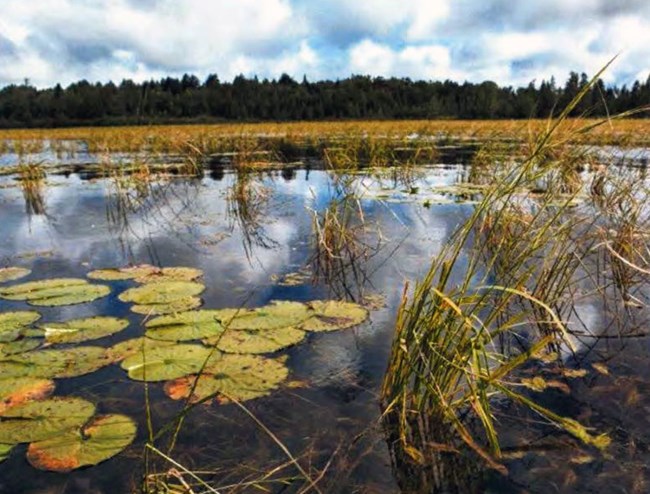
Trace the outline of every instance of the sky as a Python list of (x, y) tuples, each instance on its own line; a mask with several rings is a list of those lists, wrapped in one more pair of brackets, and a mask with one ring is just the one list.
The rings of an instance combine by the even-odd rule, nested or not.
[(100, 81), (142, 80), (193, 73), (201, 79), (214, 72), (225, 82), (240, 74), (272, 79), (286, 73), (299, 80), (306, 75), (309, 80), (338, 79), (355, 74), (389, 77), (408, 77), (419, 80), (494, 81), (502, 85), (520, 86), (554, 76), (561, 84), (572, 70), (593, 74), (615, 55), (620, 55), (603, 77), (607, 83), (629, 84), (635, 80), (646, 80), (650, 73), (650, 0), (228, 0), (0, 0), (0, 86), (28, 81), (35, 86), (66, 85), (77, 80)]

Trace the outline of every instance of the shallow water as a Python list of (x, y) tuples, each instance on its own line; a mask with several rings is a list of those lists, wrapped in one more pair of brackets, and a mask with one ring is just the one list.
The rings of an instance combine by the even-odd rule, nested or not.
[[(394, 318), (406, 282), (419, 279), (446, 239), (471, 211), (471, 204), (457, 203), (445, 193), (431, 191), (465, 181), (468, 169), (461, 165), (421, 167), (416, 190), (389, 172), (368, 171), (356, 176), (356, 184), (380, 199), (361, 199), (367, 224), (375, 226), (366, 234), (375, 241), (381, 232), (381, 247), (360, 267), (367, 276), (365, 284), (350, 284), (335, 280), (281, 287), (274, 278), (310, 266), (313, 211), (323, 211), (335, 193), (330, 173), (320, 170), (284, 170), (252, 175), (259, 199), (253, 221), (241, 220), (229, 202), (229, 190), (240, 178), (235, 172), (216, 170), (201, 178), (181, 178), (154, 183), (144, 190), (117, 190), (112, 180), (84, 180), (77, 174), (48, 177), (39, 208), (31, 206), (12, 176), (0, 179), (0, 193), (0, 264), (29, 267), (33, 272), (25, 281), (55, 277), (83, 277), (93, 269), (147, 263), (163, 266), (189, 266), (204, 270), (203, 308), (258, 307), (272, 300), (300, 300), (381, 295), (384, 305), (371, 312), (370, 321), (354, 329), (325, 334), (312, 334), (301, 344), (282, 352), (288, 356), (291, 383), (268, 397), (246, 402), (247, 408), (314, 472), (329, 466), (320, 484), (323, 492), (399, 492), (405, 481), (394, 468), (383, 431), (377, 425), (380, 414), (378, 395), (394, 331)], [(483, 488), (496, 492), (645, 492), (649, 440), (647, 339), (603, 339), (589, 352), (583, 345), (579, 359), (606, 361), (610, 375), (597, 373), (569, 382), (570, 396), (558, 391), (544, 392), (544, 399), (568, 414), (614, 436), (611, 454), (580, 463), (575, 459), (584, 454), (573, 440), (526, 416), (526, 426), (514, 425), (506, 414), (502, 417), (504, 444), (518, 452), (507, 464), (511, 476), (488, 475)], [(0, 493), (114, 493), (136, 491), (144, 473), (143, 448), (147, 433), (144, 384), (130, 380), (117, 364), (83, 377), (57, 381), (56, 395), (85, 397), (97, 404), (99, 413), (123, 413), (138, 421), (138, 440), (124, 453), (102, 464), (63, 475), (34, 470), (25, 460), (25, 446), (18, 447), (0, 467)], [(288, 461), (271, 438), (234, 404), (198, 406), (186, 419), (172, 457), (189, 469), (215, 472), (206, 478), (218, 486), (235, 483)], [(130, 319), (128, 330), (95, 342), (106, 346), (143, 334), (143, 317), (134, 314), (116, 296), (132, 283), (111, 281), (112, 295), (89, 304), (40, 310), (46, 322), (96, 315), (113, 315)], [(164, 396), (161, 383), (148, 385), (154, 429), (162, 427), (180, 411), (183, 405)], [(0, 311), (24, 309), (26, 304), (0, 300)], [(294, 486), (267, 485), (271, 492), (295, 492)], [(157, 472), (164, 472), (172, 466), (158, 460)], [(521, 445), (532, 447), (521, 454)]]

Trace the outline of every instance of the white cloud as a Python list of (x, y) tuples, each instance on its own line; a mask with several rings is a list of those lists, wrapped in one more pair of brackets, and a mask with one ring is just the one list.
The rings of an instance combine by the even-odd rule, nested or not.
[(418, 79), (437, 79), (456, 78), (463, 75), (453, 70), (451, 66), (451, 59), (449, 51), (446, 47), (438, 45), (428, 45), (408, 46), (400, 50), (393, 50), (389, 46), (377, 43), (370, 40), (365, 40), (351, 48), (349, 59), (349, 69), (350, 73), (388, 77), (392, 76), (401, 77), (410, 77)]
[(90, 81), (129, 78), (137, 80), (193, 72), (201, 78), (216, 71), (224, 81), (241, 73), (276, 78), (284, 71), (296, 78), (306, 74), (309, 79), (346, 77), (351, 73), (431, 79), (483, 80), (489, 78), (499, 83), (517, 85), (555, 75), (559, 82), (572, 70), (592, 74), (619, 51), (622, 55), (606, 76), (609, 81), (626, 82), (650, 72), (650, 3), (646, 0), (532, 0), (514, 3), (510, 0), (402, 0), (370, 0), (363, 2), (340, 0), (198, 0), (3, 0), (0, 19), (0, 85), (29, 78), (36, 85), (66, 84), (84, 77)]
[(100, 79), (113, 78), (117, 75), (138, 76), (147, 73), (192, 71), (202, 73), (215, 72), (236, 62), (238, 58), (272, 60), (278, 57), (285, 62), (287, 50), (299, 44), (304, 59), (305, 51), (300, 43), (303, 28), (292, 13), (291, 5), (285, 0), (222, 0), (218, 2), (159, 0), (153, 9), (138, 9), (125, 0), (101, 0), (93, 2), (77, 0), (31, 1), (9, 0), (2, 5), (3, 14), (0, 33), (19, 48), (9, 61), (9, 56), (0, 53), (0, 81), (16, 81), (29, 76), (36, 84), (49, 84), (54, 79), (73, 79), (95, 75), (100, 69), (113, 68)]

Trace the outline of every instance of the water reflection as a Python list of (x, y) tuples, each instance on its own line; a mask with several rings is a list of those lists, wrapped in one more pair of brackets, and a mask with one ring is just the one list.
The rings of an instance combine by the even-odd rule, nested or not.
[[(466, 492), (489, 483), (496, 492), (604, 491), (614, 483), (631, 492), (644, 492), (649, 454), (644, 445), (648, 442), (648, 339), (639, 337), (647, 319), (647, 310), (628, 306), (621, 314), (615, 309), (612, 290), (606, 306), (587, 298), (574, 308), (574, 321), (593, 333), (577, 335), (583, 345), (576, 357), (587, 363), (604, 363), (605, 368), (578, 379), (556, 376), (570, 387), (570, 396), (559, 389), (544, 391), (544, 401), (598, 429), (611, 432), (615, 440), (612, 458), (600, 458), (539, 423), (533, 415), (509, 421), (514, 412), (505, 405), (498, 409), (510, 477), (492, 476), (486, 482), (466, 459), (446, 454), (434, 424), (424, 424), (418, 433), (428, 444), (426, 469), (393, 447), (401, 439), (381, 429), (377, 393), (384, 373), (394, 329), (394, 316), (406, 281), (420, 278), (446, 239), (471, 210), (471, 205), (448, 203), (425, 207), (421, 194), (399, 202), (376, 197), (373, 191), (404, 189), (438, 189), (466, 181), (468, 168), (445, 166), (384, 175), (371, 171), (353, 177), (353, 199), (346, 207), (331, 175), (321, 170), (283, 170), (271, 173), (237, 173), (214, 166), (205, 177), (160, 177), (134, 184), (103, 178), (84, 181), (76, 174), (52, 177), (47, 193), (47, 214), (56, 220), (55, 228), (33, 209), (23, 207), (26, 199), (17, 188), (0, 189), (2, 234), (0, 241), (0, 259), (34, 269), (34, 279), (56, 276), (84, 276), (91, 268), (146, 263), (193, 266), (205, 271), (205, 308), (259, 306), (273, 299), (311, 300), (333, 296), (361, 300), (369, 294), (380, 293), (384, 301), (366, 326), (335, 334), (311, 335), (306, 343), (287, 352), (293, 386), (249, 405), (251, 409), (317, 477), (323, 470), (322, 492), (431, 492), (436, 488)], [(126, 413), (137, 418), (142, 437), (127, 454), (96, 467), (62, 477), (33, 471), (18, 453), (0, 465), (0, 492), (32, 493), (131, 492), (141, 479), (141, 448), (146, 429), (143, 386), (128, 380), (117, 366), (84, 378), (58, 382), (57, 394), (83, 395), (98, 403), (103, 413)], [(275, 443), (233, 406), (202, 407), (189, 416), (173, 455), (188, 467), (214, 472), (208, 479), (221, 486), (248, 481), (288, 462)], [(125, 337), (141, 336), (141, 318), (130, 313), (127, 306), (112, 297), (89, 305), (42, 310), (45, 322), (107, 313), (128, 317), (131, 323)], [(319, 229), (327, 211), (348, 230), (337, 238), (342, 248), (329, 268), (315, 256), (314, 213), (320, 218)], [(160, 386), (149, 386), (156, 426), (177, 415), (180, 406), (165, 397)], [(317, 282), (291, 286), (276, 285), (272, 277), (294, 272), (311, 265)], [(266, 486), (273, 492), (297, 492), (301, 486), (276, 483), (297, 473), (287, 466)], [(648, 300), (643, 284), (632, 284), (628, 293), (641, 300)], [(28, 306), (0, 300), (0, 311), (17, 310)], [(16, 255), (51, 250), (49, 258)], [(636, 328), (634, 333), (616, 332), (618, 327)], [(159, 472), (166, 475), (170, 467), (164, 463)], [(589, 282), (581, 287), (589, 293)]]
[(278, 242), (269, 235), (266, 228), (270, 198), (272, 191), (270, 187), (264, 183), (263, 174), (245, 169), (238, 168), (235, 173), (235, 178), (227, 193), (227, 216), (229, 220), (231, 231), (238, 228), (242, 238), (244, 251), (248, 260), (252, 261), (254, 248), (259, 248), (269, 250), (279, 246)]

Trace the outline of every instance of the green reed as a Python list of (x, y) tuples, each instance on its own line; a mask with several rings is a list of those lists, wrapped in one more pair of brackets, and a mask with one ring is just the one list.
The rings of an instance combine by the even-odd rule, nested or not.
[[(494, 397), (500, 395), (528, 408), (562, 430), (597, 448), (604, 448), (610, 443), (607, 435), (594, 435), (575, 420), (556, 414), (511, 386), (512, 372), (532, 359), (558, 348), (572, 349), (567, 323), (577, 285), (584, 276), (583, 266), (595, 243), (583, 243), (579, 232), (588, 231), (593, 220), (570, 212), (579, 191), (566, 171), (574, 169), (578, 159), (565, 163), (566, 144), (576, 138), (570, 134), (588, 132), (595, 124), (573, 129), (566, 129), (568, 115), (597, 79), (593, 79), (557, 118), (549, 120), (546, 130), (529, 141), (527, 153), (520, 161), (494, 157), (499, 166), (483, 177), (487, 184), (481, 200), (465, 223), (459, 227), (432, 262), (428, 273), (410, 291), (406, 288), (396, 321), (396, 333), (382, 391), (382, 403), (391, 428), (395, 449), (417, 463), (424, 464), (440, 458), (439, 450), (430, 446), (432, 442), (447, 444), (452, 448), (468, 447), (492, 467), (503, 472), (498, 431), (493, 410)], [(499, 351), (500, 343), (524, 332), (535, 335), (531, 344), (518, 350)], [(433, 438), (422, 438), (422, 418), (431, 426)], [(540, 183), (544, 185), (542, 193), (537, 192)], [(489, 156), (482, 156), (483, 161), (490, 162)]]

